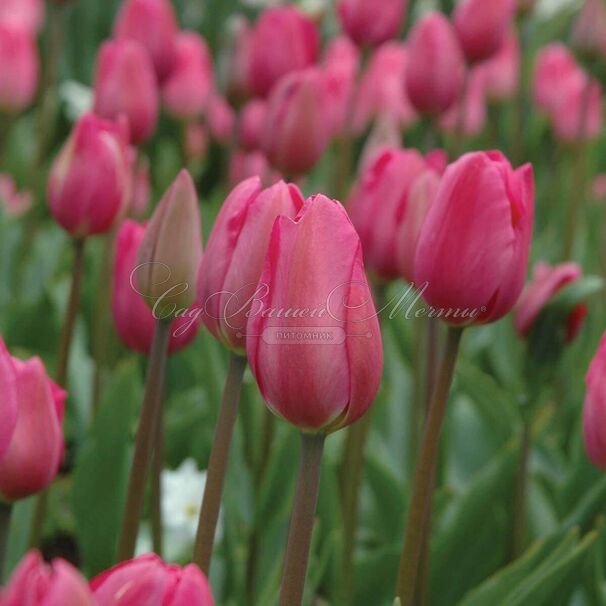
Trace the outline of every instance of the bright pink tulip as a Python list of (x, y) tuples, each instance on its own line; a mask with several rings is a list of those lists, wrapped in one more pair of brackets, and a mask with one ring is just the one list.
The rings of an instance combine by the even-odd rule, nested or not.
[[(133, 279), (133, 272), (137, 265), (137, 255), (145, 233), (145, 226), (127, 219), (121, 226), (117, 236), (115, 248), (112, 295), (112, 308), (114, 324), (118, 335), (127, 347), (145, 354), (150, 352), (156, 322), (151, 311), (137, 291), (137, 286)], [(196, 336), (199, 324), (199, 316), (186, 311), (186, 314), (176, 319), (171, 326), (171, 337), (169, 343), (169, 352), (172, 353), (180, 350), (189, 345)]]
[(290, 72), (311, 66), (317, 61), (319, 47), (319, 34), (314, 23), (294, 6), (285, 6), (265, 10), (255, 24), (250, 43), (250, 68), (249, 81), (254, 93), (261, 96), (267, 95), (279, 79)]
[(584, 0), (584, 3), (578, 16), (574, 24), (572, 34), (572, 44), (574, 48), (585, 53), (591, 53), (603, 58), (606, 57), (606, 4), (601, 0)]
[(0, 22), (14, 25), (25, 28), (33, 34), (36, 34), (42, 27), (44, 20), (44, 0), (0, 0)]
[(354, 42), (361, 46), (376, 46), (388, 40), (397, 36), (403, 24), (408, 0), (337, 0), (337, 11), (343, 29)]
[(8, 448), (16, 425), (18, 406), (18, 396), (16, 378), (13, 367), (12, 359), (6, 348), (2, 337), (0, 337), (0, 391), (3, 395), (0, 401), (2, 424), (0, 424), (0, 462)]
[(228, 144), (232, 138), (235, 128), (235, 114), (233, 110), (226, 100), (221, 96), (217, 94), (212, 94), (209, 100), (206, 116), (210, 134), (212, 138), (222, 144)]
[(214, 606), (213, 596), (207, 580), (198, 567), (193, 564), (182, 567), (167, 564), (155, 555), (149, 554), (121, 563), (96, 577), (90, 582), (97, 606)]
[(38, 85), (39, 65), (38, 53), (34, 34), (23, 25), (0, 21), (0, 115), (4, 113), (10, 114), (20, 112), (30, 105), (34, 97)]
[(116, 120), (123, 114), (128, 119), (132, 141), (138, 144), (149, 138), (155, 129), (159, 110), (159, 93), (151, 62), (143, 46), (134, 40), (111, 40), (102, 44), (98, 55), (94, 88), (95, 92), (94, 112), (103, 117)]
[(185, 120), (191, 120), (202, 117), (213, 86), (213, 67), (211, 55), (207, 45), (203, 38), (197, 33), (183, 31), (176, 37), (176, 60), (173, 68), (163, 84), (162, 92), (164, 104), (169, 114), (177, 118)]
[(236, 150), (232, 155), (230, 159), (229, 170), (229, 183), (232, 188), (248, 178), (258, 176), (261, 180), (262, 187), (268, 187), (280, 180), (280, 175), (276, 170), (272, 168), (267, 159), (262, 152), (258, 151), (247, 152), (242, 150)]
[[(467, 85), (464, 95), (440, 118), (440, 126), (447, 132), (458, 133), (459, 129), (463, 135), (471, 137), (478, 135), (485, 128), (487, 117), (487, 104), (486, 95), (485, 72), (478, 66), (470, 69)], [(461, 116), (461, 104), (463, 104), (463, 116)]]
[(378, 391), (382, 370), (382, 342), (377, 316), (365, 274), (360, 241), (343, 208), (338, 202), (319, 195), (307, 200), (296, 218), (279, 217), (274, 225), (259, 287), (261, 291), (251, 309), (247, 330), (247, 351), (250, 365), (264, 399), (271, 410), (303, 431), (330, 433), (352, 423), (366, 412)]
[(326, 100), (327, 96), (323, 73), (317, 68), (310, 68), (303, 71), (292, 73), (282, 79), (272, 92), (269, 102), (262, 148), (269, 160), (278, 170), (287, 175), (298, 175), (310, 171), (327, 148), (330, 136), (329, 118), (326, 113)]
[(177, 24), (171, 0), (125, 0), (117, 18), (114, 28), (114, 34), (117, 39), (128, 39), (136, 41), (143, 45), (150, 57), (159, 80), (162, 81), (172, 70), (175, 58), (175, 41), (177, 34)]
[(586, 393), (583, 412), (583, 423), (585, 447), (589, 458), (596, 467), (606, 470), (606, 333), (602, 338), (597, 352), (590, 366), (586, 379)]
[(460, 95), (464, 87), (465, 67), (462, 51), (451, 24), (445, 16), (438, 12), (431, 12), (419, 20), (410, 33), (408, 45), (409, 54), (405, 82), (409, 98), (418, 111), (427, 115), (439, 115), (453, 105)]
[[(560, 290), (582, 278), (582, 271), (580, 266), (571, 262), (553, 266), (540, 261), (535, 267), (532, 280), (524, 290), (516, 306), (514, 318), (514, 324), (518, 333), (524, 337), (528, 335), (541, 312)], [(570, 314), (566, 323), (566, 340), (570, 343), (578, 334), (587, 311), (585, 303), (578, 305)]]
[(391, 149), (385, 151), (367, 168), (354, 188), (347, 206), (353, 223), (357, 230), (362, 244), (365, 264), (371, 270), (382, 280), (391, 280), (399, 277), (398, 261), (396, 252), (399, 226), (405, 213), (411, 187), (417, 177), (427, 169), (426, 162), (419, 152), (412, 150)]
[(423, 224), (415, 258), (415, 284), (422, 289), (427, 303), (438, 311), (443, 320), (454, 325), (480, 324), (495, 321), (510, 311), (515, 304), (523, 288), (527, 269), (534, 214), (534, 183), (532, 166), (528, 164), (514, 171), (506, 158), (499, 152), (476, 152), (465, 155), (449, 167), (442, 178), (439, 190)]
[(512, 23), (516, 7), (516, 0), (460, 0), (455, 10), (453, 17), (454, 25), (460, 40), (463, 50), (468, 62), (473, 63), (488, 59), (499, 50)]
[(33, 201), (33, 197), (31, 191), (19, 191), (12, 176), (6, 173), (0, 173), (0, 205), (8, 216), (19, 217), (25, 214), (31, 208)]
[(132, 168), (127, 146), (126, 129), (110, 121), (103, 120), (92, 114), (86, 114), (78, 122), (69, 138), (57, 157), (51, 169), (48, 186), (48, 201), (51, 212), (56, 221), (74, 237), (79, 238), (109, 231), (125, 208), (129, 198), (132, 179)]
[(228, 347), (240, 353), (245, 349), (247, 313), (252, 305), (248, 302), (254, 298), (267, 250), (272, 228), (277, 216), (295, 217), (303, 204), (304, 199), (297, 186), (281, 181), (263, 191), (259, 177), (253, 177), (237, 186), (224, 203), (211, 233), (200, 269), (198, 300), (204, 312), (203, 318), (207, 328), (214, 336)]
[(26, 554), (13, 573), (6, 591), (2, 606), (97, 606), (86, 581), (77, 569), (64, 560), (56, 558), (49, 564), (44, 562), (38, 551), (32, 550)]
[(238, 143), (241, 148), (248, 151), (256, 150), (260, 147), (264, 129), (267, 110), (267, 105), (265, 101), (260, 99), (255, 99), (248, 102), (241, 111), (239, 119), (238, 130)]
[(477, 67), (483, 72), (485, 90), (489, 99), (495, 101), (507, 101), (513, 99), (518, 91), (520, 82), (520, 66), (521, 58), (518, 37), (515, 29), (511, 29), (507, 35), (499, 51), (488, 60)]

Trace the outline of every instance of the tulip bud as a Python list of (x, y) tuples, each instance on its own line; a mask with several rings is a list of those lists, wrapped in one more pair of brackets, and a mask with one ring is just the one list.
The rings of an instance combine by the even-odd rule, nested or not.
[(432, 116), (439, 115), (450, 107), (459, 97), (464, 87), (465, 67), (461, 49), (452, 26), (446, 17), (438, 12), (431, 12), (419, 20), (409, 34), (408, 50), (409, 54), (405, 80), (406, 89), (413, 106), (421, 113)]
[(22, 25), (13, 23), (0, 21), (0, 115), (4, 113), (12, 114), (22, 111), (30, 105), (34, 97), (38, 83), (39, 69), (39, 62), (35, 39), (31, 31)]
[(410, 189), (417, 177), (427, 169), (426, 162), (419, 152), (412, 150), (391, 149), (385, 151), (367, 168), (354, 188), (347, 206), (352, 222), (355, 226), (361, 240), (365, 264), (382, 280), (389, 281), (399, 277), (398, 259), (396, 254), (398, 231), (407, 205)]
[(93, 114), (87, 114), (79, 120), (65, 145), (55, 160), (51, 169), (48, 186), (48, 201), (51, 212), (56, 221), (74, 237), (79, 238), (109, 231), (115, 223), (117, 217), (124, 211), (131, 192), (132, 168), (128, 152), (125, 129), (115, 123), (101, 119)]
[(280, 79), (289, 72), (303, 69), (316, 63), (319, 49), (319, 34), (314, 23), (294, 6), (285, 6), (265, 10), (255, 25), (251, 36), (249, 52), (250, 70), (249, 81), (255, 95), (266, 96)]
[(144, 47), (152, 61), (155, 71), (160, 82), (166, 78), (172, 70), (175, 59), (175, 44), (178, 28), (171, 0), (125, 0), (119, 13), (114, 28), (114, 36), (119, 40), (129, 39), (138, 42)]
[(66, 561), (58, 558), (53, 560), (50, 564), (45, 563), (38, 551), (32, 550), (25, 555), (13, 573), (6, 591), (3, 606), (97, 606), (86, 581), (81, 575), (79, 571)]
[(288, 74), (273, 90), (269, 100), (264, 139), (262, 148), (269, 160), (278, 170), (287, 175), (299, 175), (310, 171), (323, 154), (328, 146), (330, 134), (330, 127), (325, 111), (326, 90), (322, 72), (316, 68)]
[(98, 606), (139, 606), (143, 604), (169, 606), (214, 606), (213, 596), (207, 580), (198, 567), (193, 564), (182, 567), (166, 564), (154, 554), (148, 554), (129, 561), (123, 562), (94, 578), (90, 584)]
[(526, 276), (534, 213), (534, 183), (532, 167), (528, 164), (514, 171), (505, 157), (499, 152), (475, 152), (463, 156), (446, 170), (435, 199), (429, 210), (420, 234), (415, 260), (415, 281), (418, 288), (422, 289), (425, 299), (441, 319), (452, 325), (480, 324), (495, 321), (510, 311), (519, 297)]
[(0, 23), (14, 25), (26, 29), (33, 35), (37, 34), (43, 25), (45, 8), (43, 0), (0, 0)]
[(408, 0), (374, 0), (370, 2), (366, 0), (337, 0), (337, 11), (342, 27), (351, 39), (360, 46), (376, 46), (388, 40), (397, 36), (403, 24)]
[(242, 110), (240, 115), (238, 129), (238, 143), (241, 148), (248, 151), (256, 150), (260, 147), (264, 129), (267, 110), (267, 105), (265, 101), (259, 99), (255, 99), (247, 103)]
[(176, 39), (176, 58), (174, 66), (163, 85), (163, 99), (167, 110), (173, 117), (185, 120), (192, 120), (202, 117), (213, 85), (213, 67), (209, 49), (202, 37), (193, 32), (181, 32)]
[[(145, 226), (127, 219), (122, 225), (117, 235), (115, 248), (112, 295), (112, 308), (114, 324), (118, 335), (127, 347), (144, 354), (150, 353), (156, 321), (150, 309), (137, 291), (138, 287), (134, 281), (134, 272), (137, 265), (137, 257), (145, 232)], [(171, 326), (171, 334), (169, 344), (169, 353), (174, 353), (189, 345), (196, 336), (199, 324), (199, 314), (193, 315), (186, 313), (175, 320)]]
[(375, 308), (365, 274), (360, 241), (342, 206), (338, 202), (319, 195), (307, 200), (296, 218), (279, 217), (274, 225), (259, 286), (261, 290), (250, 313), (247, 330), (247, 351), (250, 365), (264, 399), (271, 410), (303, 431), (329, 433), (352, 423), (366, 412), (376, 395), (382, 372), (382, 342)]
[(499, 50), (512, 23), (516, 7), (516, 0), (461, 0), (454, 11), (453, 20), (464, 53), (469, 63), (479, 62), (489, 58)]
[(128, 119), (132, 141), (137, 144), (149, 138), (155, 129), (159, 110), (159, 94), (151, 62), (143, 46), (133, 40), (111, 41), (102, 44), (98, 56), (94, 88), (95, 94), (94, 111), (102, 117), (116, 120), (123, 113)]
[(583, 412), (583, 423), (585, 447), (591, 461), (597, 468), (606, 469), (606, 333), (602, 338), (597, 352), (590, 366), (586, 379), (586, 393)]
[(581, 10), (573, 26), (571, 42), (574, 48), (578, 51), (599, 57), (606, 58), (606, 4), (601, 0), (584, 0)]
[(217, 94), (212, 94), (209, 100), (206, 116), (210, 134), (215, 141), (225, 145), (229, 143), (233, 135), (235, 126), (235, 114), (231, 107), (224, 98)]
[(267, 159), (260, 151), (247, 152), (240, 150), (236, 150), (232, 155), (230, 159), (229, 170), (229, 183), (232, 188), (250, 177), (257, 176), (261, 179), (261, 183), (263, 187), (268, 187), (281, 179), (279, 173), (272, 168)]
[(238, 185), (225, 201), (211, 233), (200, 269), (198, 299), (204, 311), (204, 321), (209, 331), (226, 346), (240, 353), (244, 353), (246, 334), (246, 321), (263, 267), (272, 227), (278, 215), (294, 219), (305, 201), (296, 185), (288, 185), (282, 181), (265, 190), (261, 190), (261, 183), (259, 177), (254, 177)]
[(0, 400), (0, 413), (2, 417), (2, 422), (0, 425), (0, 461), (9, 447), (16, 423), (18, 407), (18, 397), (16, 381), (12, 360), (7, 350), (2, 337), (0, 337), (0, 393), (4, 394)]
[(499, 51), (491, 58), (483, 63), (478, 67), (483, 73), (485, 91), (489, 99), (495, 101), (507, 101), (514, 98), (519, 89), (520, 79), (520, 65), (521, 61), (519, 44), (516, 30), (512, 29), (507, 35)]
[[(441, 117), (439, 123), (442, 129), (447, 132), (458, 133), (459, 129), (463, 135), (471, 137), (478, 135), (484, 129), (487, 119), (487, 109), (485, 73), (479, 66), (470, 69), (467, 86), (461, 98), (446, 112)], [(461, 105), (463, 105), (463, 113), (461, 116)]]
[(191, 177), (186, 170), (182, 170), (162, 199), (155, 210), (139, 248), (136, 275), (132, 278), (138, 286), (139, 293), (145, 298), (148, 305), (158, 311), (157, 306), (162, 303), (162, 318), (156, 316), (156, 320), (167, 318), (191, 305), (195, 299), (197, 274), (202, 257), (201, 222), (196, 191)]

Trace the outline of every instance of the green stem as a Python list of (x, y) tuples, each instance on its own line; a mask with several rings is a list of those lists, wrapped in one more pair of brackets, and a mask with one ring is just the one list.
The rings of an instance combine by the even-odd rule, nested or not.
[(433, 392), (422, 443), (416, 468), (411, 500), (408, 513), (405, 538), (400, 563), (397, 590), (397, 595), (401, 601), (401, 606), (409, 606), (413, 605), (421, 554), (427, 530), (428, 513), (432, 505), (433, 480), (438, 458), (441, 431), (444, 419), (463, 329), (450, 327), (448, 331), (447, 342), (436, 384)]
[(231, 353), (230, 363), (221, 404), (208, 465), (205, 489), (201, 508), (194, 552), (194, 561), (206, 575), (209, 571), (216, 528), (218, 520), (234, 427), (236, 422), (240, 399), (243, 377), (246, 366), (246, 358)]
[(515, 483), (514, 496), (514, 501), (512, 515), (512, 527), (510, 561), (512, 561), (522, 554), (525, 546), (526, 536), (527, 502), (529, 462), (531, 439), (531, 429), (530, 422), (524, 418), (522, 429), (520, 443), (520, 449)]
[(139, 526), (140, 517), (143, 509), (145, 487), (149, 469), (159, 412), (162, 405), (162, 393), (171, 323), (157, 320), (149, 361), (145, 390), (137, 433), (133, 458), (118, 550), (118, 562), (133, 558)]
[(294, 505), (291, 519), (280, 592), (280, 606), (301, 606), (303, 598), (313, 529), (319, 489), (321, 463), (325, 438), (325, 434), (301, 434), (302, 442)]
[(162, 558), (163, 552), (163, 532), (162, 509), (162, 487), (161, 482), (164, 465), (164, 457), (165, 453), (164, 442), (165, 420), (163, 400), (164, 402), (164, 386), (162, 385), (160, 390), (162, 401), (158, 411), (152, 459), (151, 484), (151, 496), (150, 511), (152, 544), (154, 552)]
[(6, 567), (6, 559), (10, 528), (11, 517), (13, 506), (11, 503), (7, 503), (3, 501), (0, 501), (0, 583), (3, 583), (5, 579)]

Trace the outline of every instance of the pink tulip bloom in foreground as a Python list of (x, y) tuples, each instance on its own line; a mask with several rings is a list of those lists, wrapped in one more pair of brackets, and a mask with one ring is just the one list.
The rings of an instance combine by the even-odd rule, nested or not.
[(0, 414), (3, 421), (0, 425), (0, 461), (10, 445), (11, 438), (16, 425), (18, 406), (18, 397), (16, 377), (14, 372), (12, 359), (6, 348), (3, 340), (0, 336), (0, 391), (3, 395), (0, 401)]
[(87, 582), (76, 568), (64, 560), (58, 558), (53, 560), (50, 564), (44, 562), (39, 552), (34, 550), (27, 553), (13, 573), (4, 595), (4, 601), (0, 602), (4, 606), (98, 606), (93, 597)]
[(337, 13), (343, 28), (353, 41), (362, 46), (375, 46), (397, 36), (403, 24), (408, 0), (337, 0)]
[(421, 289), (427, 302), (443, 320), (453, 325), (481, 324), (498, 320), (513, 308), (523, 288), (526, 275), (534, 215), (534, 183), (532, 166), (528, 164), (514, 171), (501, 152), (474, 152), (463, 156), (446, 170), (435, 199), (424, 222), (417, 248), (415, 260), (415, 284)]
[(247, 352), (249, 361), (263, 397), (271, 410), (305, 432), (333, 432), (351, 423), (366, 412), (376, 395), (382, 372), (382, 342), (376, 313), (365, 274), (360, 241), (342, 206), (321, 194), (307, 200), (296, 218), (281, 217), (275, 222), (259, 286), (266, 291), (251, 309), (247, 331)]
[(583, 423), (585, 447), (589, 458), (596, 467), (606, 470), (606, 333), (602, 337), (597, 353), (591, 363), (586, 379), (586, 393), (583, 412)]
[(166, 564), (158, 556), (150, 554), (141, 556), (135, 559), (121, 563), (96, 577), (91, 581), (90, 586), (94, 594), (96, 606), (214, 606), (213, 596), (207, 580), (198, 567), (193, 564), (182, 567)]

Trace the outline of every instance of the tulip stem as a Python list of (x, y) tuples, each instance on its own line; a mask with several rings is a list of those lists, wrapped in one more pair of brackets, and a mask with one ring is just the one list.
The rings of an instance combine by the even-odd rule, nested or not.
[(514, 499), (512, 514), (512, 523), (511, 546), (510, 561), (515, 560), (524, 550), (526, 535), (526, 530), (528, 479), (531, 432), (530, 421), (524, 418), (521, 435), (518, 467), (515, 480)]
[[(154, 552), (161, 557), (163, 556), (163, 532), (162, 509), (162, 486), (161, 482), (164, 465), (164, 429), (165, 423), (164, 406), (163, 402), (159, 407), (155, 433), (154, 448), (152, 458), (151, 487), (151, 499), (150, 508), (151, 528), (152, 544)], [(162, 385), (160, 391), (162, 400), (164, 400), (164, 390)]]
[(0, 501), (0, 583), (4, 584), (6, 569), (6, 559), (9, 535), (10, 533), (10, 525), (13, 506), (11, 503)]
[(300, 606), (302, 603), (315, 515), (319, 490), (321, 463), (325, 438), (325, 434), (309, 434), (301, 433), (302, 441), (300, 459), (294, 505), (290, 524), (288, 540), (284, 563), (280, 595), (280, 606)]
[(218, 520), (234, 427), (236, 422), (240, 399), (243, 377), (246, 366), (246, 358), (231, 353), (228, 374), (226, 380), (221, 404), (208, 465), (206, 482), (198, 526), (193, 560), (205, 574), (209, 572), (216, 529)]
[(463, 330), (459, 328), (449, 327), (446, 345), (432, 395), (421, 446), (417, 463), (407, 521), (405, 537), (400, 563), (397, 590), (402, 606), (411, 606), (414, 602), (414, 598), (420, 561), (428, 526), (427, 522), (432, 504), (433, 481), (437, 464), (441, 432)]
[(143, 508), (145, 489), (156, 432), (160, 409), (163, 399), (162, 394), (171, 323), (159, 320), (156, 324), (149, 361), (145, 390), (139, 421), (123, 519), (118, 551), (118, 562), (133, 558), (139, 526), (139, 521)]

